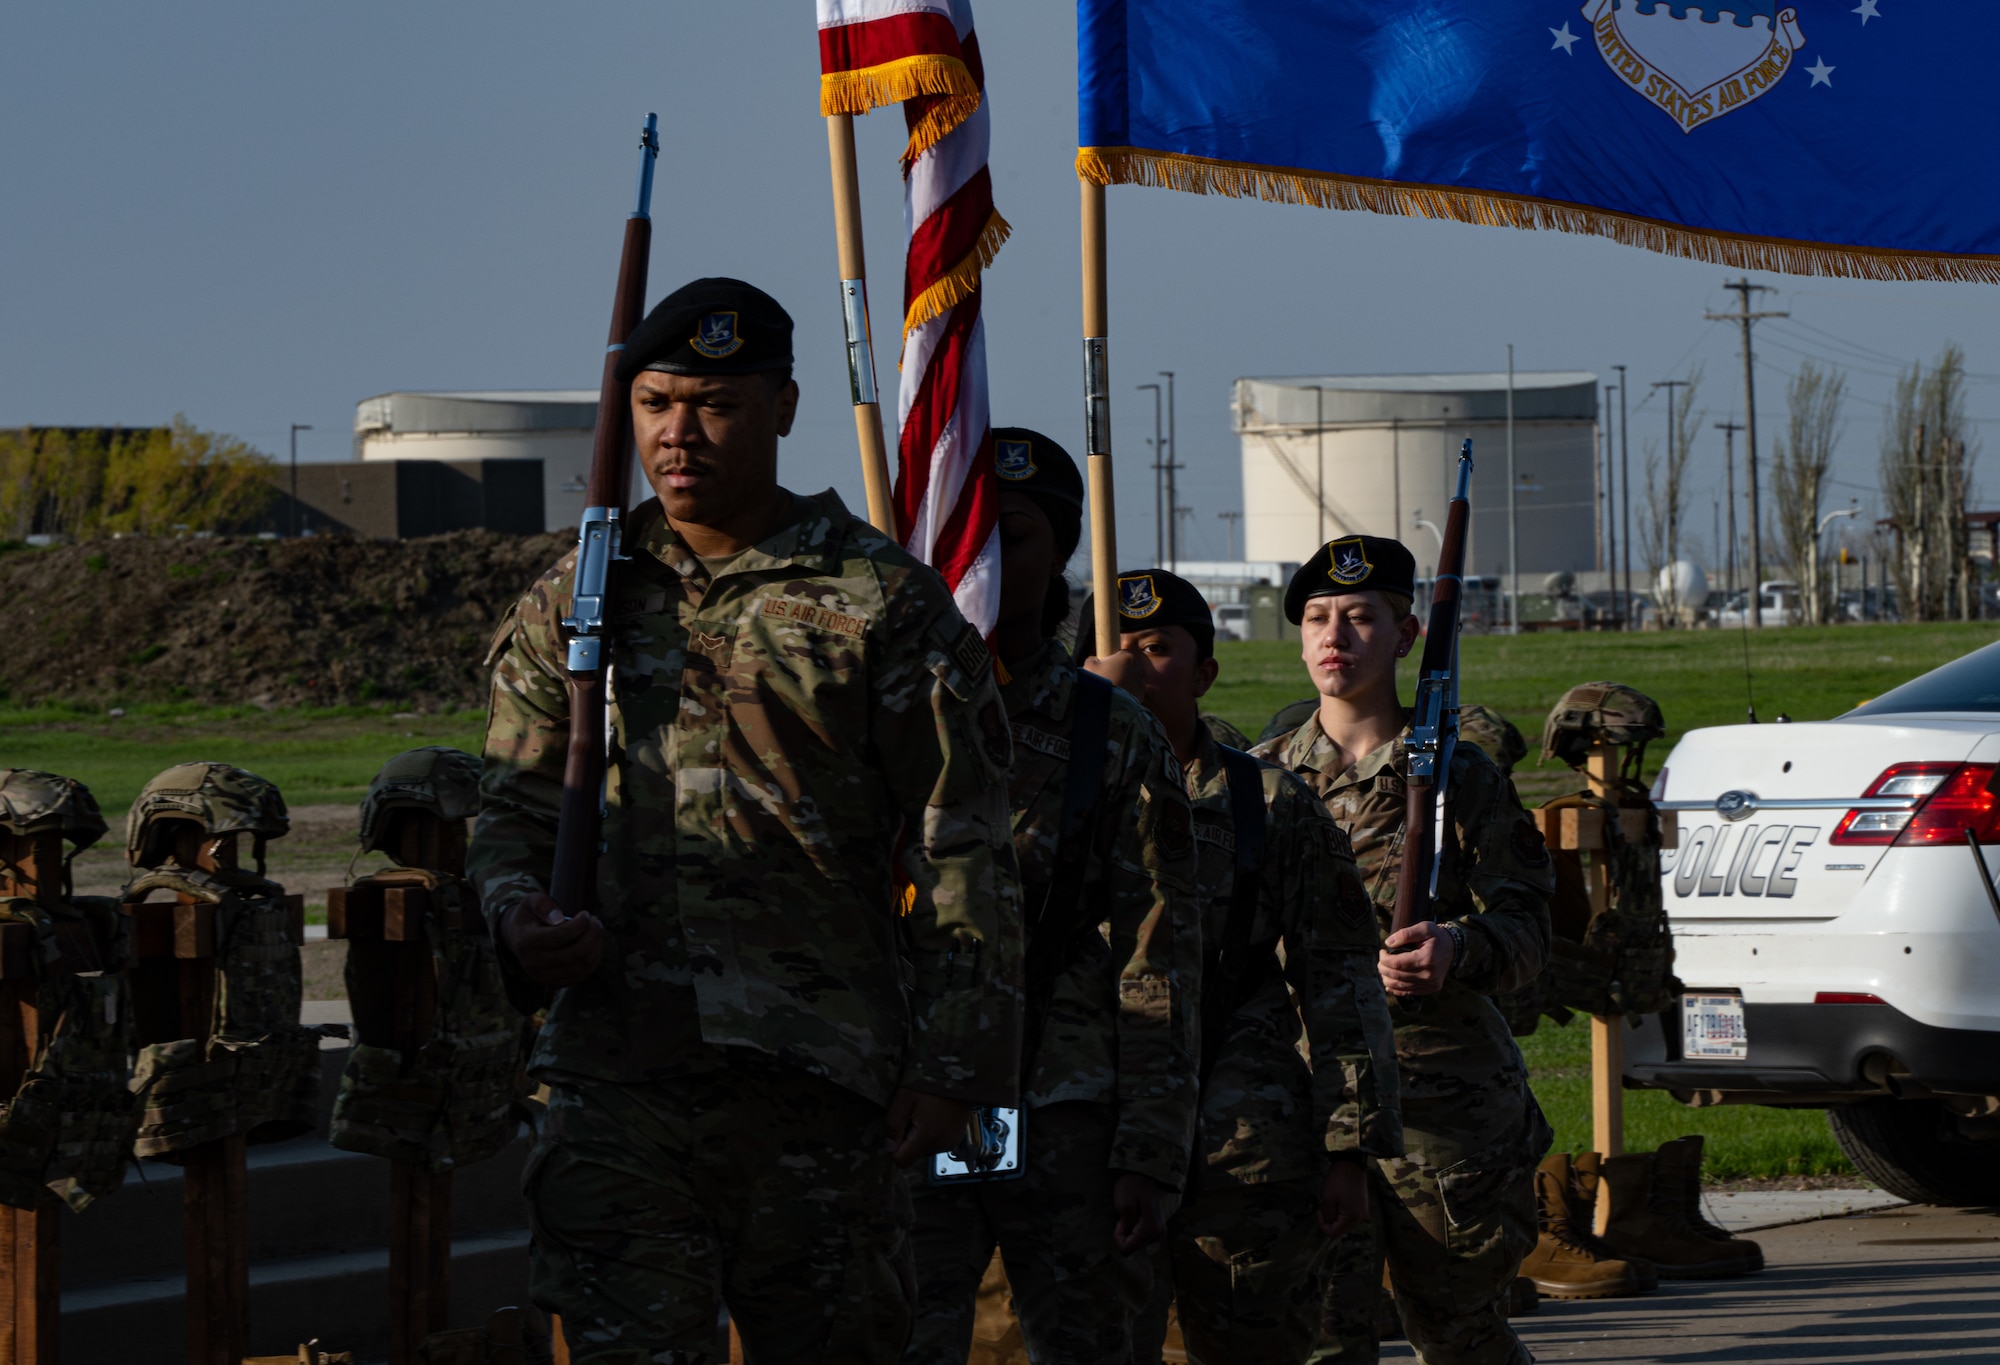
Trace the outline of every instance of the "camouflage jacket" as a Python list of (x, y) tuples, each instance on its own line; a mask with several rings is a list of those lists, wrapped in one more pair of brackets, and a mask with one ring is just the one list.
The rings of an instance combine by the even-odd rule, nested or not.
[[(655, 500), (636, 509), (607, 610), (612, 677), (605, 851), (598, 865), (599, 912), (612, 936), (605, 967), (583, 984), (555, 992), (532, 1069), (629, 1082), (705, 1069), (718, 1063), (717, 1045), (758, 1049), (881, 1103), (900, 1086), (980, 1103), (1012, 1103), (1017, 1093), (1021, 919), (1002, 785), (1011, 750), (985, 647), (935, 573), (848, 511), (832, 492), (793, 499), (796, 519), (735, 559), (717, 581), (671, 529)], [(498, 640), (481, 796), (468, 867), (490, 919), (548, 882), (568, 728), (561, 618), (572, 596), (573, 553), (537, 581)], [(902, 871), (923, 891), (921, 913), (899, 918), (893, 875), (900, 846)]]
[[(1181, 1187), (1196, 1125), (1200, 927), (1191, 814), (1180, 771), (1157, 721), (1130, 694), (1113, 690), (1097, 811), (1078, 909), (1097, 918), (1101, 933), (1085, 936), (1082, 950), (1055, 985), (1039, 1050), (1033, 1062), (1025, 1102), (1030, 1107), (1074, 1099), (1111, 1104), (1118, 1113), (1109, 1166), (1146, 1175), (1168, 1188)], [(1014, 763), (1009, 783), (1015, 846), (1031, 916), (1047, 897), (1059, 842), (1078, 670), (1059, 644), (1054, 642), (1016, 671), (1001, 688), (1014, 738)]]
[[(1553, 885), (1550, 858), (1537, 828), (1522, 808), (1513, 787), (1483, 750), (1460, 744), (1451, 765), (1450, 819), (1440, 835), (1447, 854), (1440, 884), (1441, 916), (1462, 927), (1466, 943), (1441, 992), (1414, 1009), (1391, 1000), (1405, 1120), (1413, 1103), (1525, 1088), (1525, 1066), (1502, 1017), (1488, 997), (1518, 988), (1542, 971), (1550, 950), (1549, 893)], [(1348, 834), (1384, 938), (1393, 914), (1404, 829), (1407, 731), (1350, 765), (1313, 717), (1294, 731), (1258, 746), (1257, 755), (1299, 774)]]
[[(1396, 1156), (1403, 1153), (1392, 1026), (1376, 965), (1380, 938), (1346, 837), (1325, 815), (1313, 793), (1296, 777), (1270, 764), (1260, 764), (1266, 835), (1250, 944), (1281, 943), (1282, 971), (1275, 964), (1232, 1015), (1201, 1097), (1201, 1142), (1209, 1181), (1263, 1183), (1322, 1175), (1328, 1152)], [(1186, 780), (1193, 805), (1204, 942), (1211, 949), (1221, 943), (1236, 893), (1235, 824), (1220, 746), (1204, 726)], [(1301, 1013), (1313, 1064), (1300, 1055)]]

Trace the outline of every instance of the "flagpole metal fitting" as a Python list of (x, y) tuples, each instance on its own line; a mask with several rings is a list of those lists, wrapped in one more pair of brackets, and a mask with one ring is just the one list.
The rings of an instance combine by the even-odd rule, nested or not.
[(1110, 428), (1110, 402), (1108, 378), (1108, 339), (1104, 337), (1090, 337), (1083, 340), (1084, 353), (1086, 410), (1086, 455), (1094, 457), (1110, 456), (1111, 451)]
[(852, 400), (855, 407), (879, 402), (872, 348), (872, 335), (868, 312), (866, 282), (862, 279), (848, 279), (841, 282)]
[(573, 674), (594, 672), (600, 667), (608, 565), (619, 556), (620, 529), (617, 508), (589, 507), (581, 517), (571, 615), (562, 619), (561, 625), (571, 633), (567, 657), (567, 670)]

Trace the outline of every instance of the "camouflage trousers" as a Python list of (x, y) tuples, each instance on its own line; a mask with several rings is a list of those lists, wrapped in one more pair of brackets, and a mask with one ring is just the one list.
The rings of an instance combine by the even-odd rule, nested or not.
[(1128, 1365), (1131, 1349), (1127, 1317), (1145, 1304), (1151, 1281), (1145, 1255), (1123, 1256), (1114, 1245), (1113, 1175), (1108, 1164), (1116, 1117), (1109, 1105), (1069, 1101), (1030, 1110), (1024, 1126), (1027, 1173), (1016, 1180), (943, 1185), (914, 1179), (917, 1306), (914, 1333), (904, 1360), (912, 1365), (965, 1365), (973, 1338), (975, 1300), (996, 1246), (1001, 1254), (1028, 1357), (1036, 1365)]
[[(1470, 1113), (1437, 1102), (1405, 1101), (1405, 1136), (1412, 1157), (1375, 1161), (1370, 1180), (1371, 1224), (1336, 1243), (1329, 1257), (1319, 1346), (1311, 1358), (1315, 1365), (1373, 1365), (1378, 1357), (1378, 1313), (1384, 1263), (1406, 1335), (1425, 1365), (1528, 1365), (1533, 1359), (1505, 1321), (1505, 1297), (1524, 1257), (1535, 1246), (1538, 1233), (1533, 1186), (1534, 1166), (1549, 1143), (1549, 1129), (1525, 1092), (1515, 1104), (1510, 1097), (1479, 1097)], [(1474, 1133), (1485, 1145), (1466, 1153)], [(1470, 1118), (1492, 1121), (1483, 1132)]]
[(1167, 1241), (1154, 1252), (1155, 1282), (1151, 1300), (1134, 1324), (1134, 1365), (1159, 1365), (1167, 1335), (1169, 1305), (1175, 1308), (1188, 1360), (1196, 1365), (1225, 1365), (1233, 1360), (1296, 1365), (1306, 1360), (1317, 1339), (1322, 1297), (1322, 1271), (1331, 1245), (1317, 1225), (1320, 1180), (1310, 1178), (1253, 1185), (1209, 1186), (1170, 1222)]
[(909, 1330), (912, 1287), (907, 1257), (908, 1194), (886, 1151), (882, 1109), (852, 1092), (756, 1053), (731, 1047), (725, 1068), (639, 1086), (574, 1078), (551, 1086), (550, 1104), (523, 1179), (533, 1212), (532, 1295), (538, 1307), (561, 1315), (570, 1360), (579, 1365), (696, 1365), (728, 1356), (716, 1329), (724, 1302), (752, 1360), (884, 1364), (899, 1359)]

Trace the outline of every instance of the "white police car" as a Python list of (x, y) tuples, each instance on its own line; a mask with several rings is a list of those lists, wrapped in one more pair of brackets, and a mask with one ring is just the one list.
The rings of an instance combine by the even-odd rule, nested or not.
[(1663, 886), (1684, 993), (1678, 1006), (1646, 1021), (1627, 1038), (1627, 1084), (1668, 1089), (1684, 1101), (1826, 1108), (1834, 1135), (1857, 1168), (1891, 1192), (1926, 1203), (2000, 1203), (2000, 892), (2000, 643), (1936, 669), (1830, 722), (1720, 727), (1689, 732), (1669, 755), (1653, 795), (1680, 820), (1679, 847), (1663, 855)]

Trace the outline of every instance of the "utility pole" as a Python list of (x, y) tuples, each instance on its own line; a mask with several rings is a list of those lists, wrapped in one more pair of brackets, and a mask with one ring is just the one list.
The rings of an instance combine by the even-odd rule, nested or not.
[(1506, 457), (1508, 484), (1509, 541), (1508, 548), (1509, 578), (1509, 625), (1511, 634), (1519, 635), (1518, 603), (1519, 599), (1517, 490), (1518, 486), (1515, 458), (1514, 385), (1514, 347), (1510, 342), (1507, 346), (1506, 432)]
[(1176, 476), (1178, 465), (1175, 432), (1174, 372), (1157, 372), (1166, 379), (1166, 449), (1167, 455), (1165, 467), (1167, 506), (1177, 514), (1170, 519), (1168, 527), (1167, 550), (1169, 568), (1176, 571), (1179, 559), (1179, 527)]
[(1316, 491), (1317, 544), (1326, 544), (1325, 509), (1324, 458), (1323, 446), (1324, 426), (1323, 406), (1324, 387), (1318, 383), (1310, 386), (1315, 393)]
[(1736, 516), (1736, 497), (1734, 483), (1734, 434), (1745, 429), (1739, 424), (1730, 421), (1713, 424), (1725, 433), (1726, 467), (1726, 492), (1728, 504), (1727, 590), (1732, 593), (1736, 590), (1737, 566), (1736, 560), (1738, 535)]
[(1625, 610), (1620, 619), (1620, 630), (1627, 629), (1632, 626), (1633, 609), (1631, 579), (1630, 474), (1629, 461), (1629, 429), (1627, 421), (1627, 392), (1629, 385), (1625, 365), (1614, 365), (1614, 369), (1619, 373), (1619, 424), (1620, 462), (1619, 484), (1621, 529), (1620, 538), (1623, 548), (1622, 573)]
[[(1686, 386), (1688, 381), (1657, 381), (1651, 385), (1653, 389), (1666, 388), (1668, 395), (1667, 407), (1668, 441), (1667, 445), (1669, 493), (1678, 495), (1678, 479), (1674, 471), (1678, 428), (1675, 419), (1675, 389)], [(1678, 585), (1672, 568), (1678, 559), (1678, 533), (1679, 509), (1670, 501), (1668, 508), (1667, 543), (1664, 548), (1667, 560), (1666, 570), (1670, 586), (1669, 594), (1676, 609), (1682, 605), (1678, 599)]]
[(1752, 614), (1752, 624), (1761, 630), (1761, 523), (1757, 461), (1757, 438), (1752, 327), (1757, 320), (1789, 317), (1787, 312), (1751, 312), (1751, 295), (1756, 292), (1772, 292), (1771, 287), (1751, 284), (1746, 277), (1736, 282), (1726, 282), (1724, 287), (1739, 294), (1740, 308), (1736, 313), (1704, 313), (1706, 320), (1734, 321), (1740, 323), (1744, 367), (1745, 423), (1747, 442), (1746, 465), (1750, 528), (1750, 559), (1751, 595), (1757, 605)]
[(311, 425), (292, 423), (290, 428), (291, 534), (294, 539), (300, 535), (300, 519), (298, 485), (297, 434), (302, 430), (312, 430)]
[(1152, 390), (1155, 401), (1155, 435), (1153, 439), (1154, 452), (1156, 548), (1153, 562), (1156, 566), (1165, 564), (1166, 522), (1164, 498), (1164, 481), (1162, 411), (1161, 402), (1162, 392), (1160, 384), (1143, 384), (1135, 386), (1138, 390)]
[(1618, 541), (1616, 490), (1614, 483), (1613, 426), (1610, 415), (1611, 395), (1619, 386), (1606, 384), (1603, 429), (1603, 521), (1606, 551), (1604, 563), (1611, 600), (1611, 614), (1617, 618), (1617, 563)]
[(1243, 516), (1241, 510), (1227, 510), (1218, 513), (1219, 518), (1225, 522), (1228, 548), (1228, 557), (1231, 562), (1236, 562), (1236, 529)]

